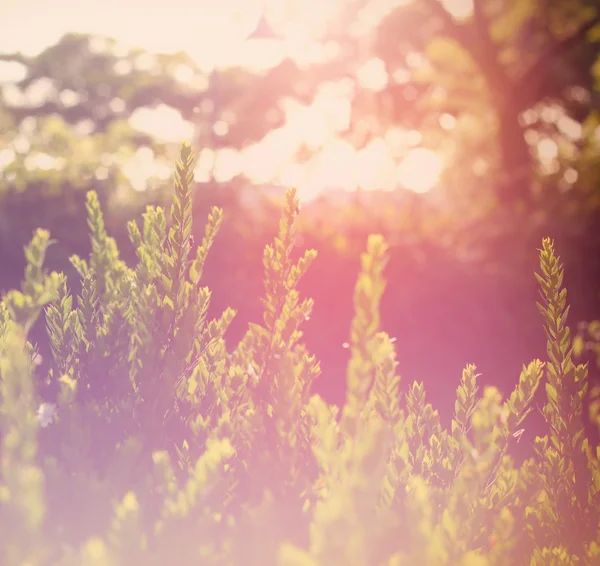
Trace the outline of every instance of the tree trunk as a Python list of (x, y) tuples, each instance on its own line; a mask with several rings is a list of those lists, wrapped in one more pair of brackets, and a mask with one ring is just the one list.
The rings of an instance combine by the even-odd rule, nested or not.
[[(524, 129), (519, 122), (519, 112), (509, 107), (498, 111), (499, 126), (498, 139), (500, 154), (500, 163), (502, 170), (497, 183), (497, 193), (501, 205), (517, 206), (530, 204), (532, 199), (532, 187), (534, 180), (534, 163), (531, 151), (526, 141)], [(509, 100), (507, 106), (511, 106)]]

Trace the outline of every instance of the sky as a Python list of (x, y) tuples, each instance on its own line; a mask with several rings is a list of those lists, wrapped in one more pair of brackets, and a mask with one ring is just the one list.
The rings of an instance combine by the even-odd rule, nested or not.
[[(207, 71), (220, 66), (241, 65), (251, 68), (275, 66), (286, 54), (304, 63), (319, 59), (323, 54), (318, 39), (325, 26), (334, 25), (340, 8), (347, 0), (202, 0), (174, 0), (153, 2), (136, 0), (0, 0), (0, 52), (20, 52), (30, 55), (36, 54), (70, 31), (111, 36), (126, 46), (137, 46), (156, 52), (186, 51)], [(215, 174), (224, 181), (242, 171), (257, 183), (274, 182), (289, 186), (294, 184), (305, 198), (311, 198), (328, 188), (393, 189), (400, 185), (417, 192), (425, 192), (437, 184), (444, 163), (441, 157), (426, 149), (418, 148), (419, 133), (399, 130), (391, 133), (388, 139), (375, 141), (358, 153), (337, 135), (349, 118), (349, 105), (343, 93), (331, 88), (320, 94), (311, 106), (293, 105), (286, 109), (287, 123), (282, 129), (271, 132), (259, 145), (250, 147), (241, 153), (227, 149), (217, 156)], [(134, 116), (135, 125), (167, 140), (180, 141), (191, 137), (191, 128), (178, 115), (165, 107), (151, 112), (141, 112)], [(253, 31), (264, 8), (268, 10), (269, 23), (283, 39), (277, 43), (260, 41), (248, 42), (244, 39)], [(142, 150), (127, 168), (135, 184), (142, 185), (152, 169), (152, 156)], [(356, 31), (387, 10), (390, 6), (406, 0), (373, 0), (368, 14), (357, 20)], [(372, 60), (361, 72), (361, 81), (368, 87), (381, 83), (382, 61)], [(321, 149), (307, 165), (294, 164), (294, 152), (302, 142)], [(471, 0), (446, 0), (447, 5), (458, 13), (470, 10)], [(400, 144), (404, 149), (405, 159), (400, 162), (392, 147)], [(200, 155), (199, 164), (212, 162), (212, 156), (206, 151)]]

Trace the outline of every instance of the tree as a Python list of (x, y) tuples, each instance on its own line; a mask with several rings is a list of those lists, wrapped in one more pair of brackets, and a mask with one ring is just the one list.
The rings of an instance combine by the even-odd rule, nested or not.
[[(269, 93), (285, 94), (289, 65), (285, 63), (272, 70), (269, 81), (261, 81), (251, 72), (241, 69), (225, 69), (208, 73), (202, 70), (184, 53), (168, 55), (150, 54), (141, 49), (125, 50), (114, 39), (71, 33), (36, 56), (28, 57), (18, 53), (0, 54), (0, 61), (21, 66), (22, 78), (6, 82), (0, 92), (0, 208), (3, 218), (0, 228), (2, 255), (8, 265), (14, 259), (16, 277), (21, 270), (21, 246), (14, 247), (14, 242), (27, 242), (34, 228), (40, 225), (50, 229), (69, 253), (80, 249), (86, 228), (82, 213), (85, 189), (95, 188), (106, 210), (108, 227), (117, 228), (151, 202), (159, 204), (164, 197), (164, 187), (172, 172), (167, 165), (177, 144), (171, 144), (134, 127), (130, 121), (138, 110), (167, 105), (196, 126), (196, 144), (203, 148), (242, 147), (256, 141), (283, 119)], [(136, 155), (163, 164), (165, 173), (150, 170), (150, 179), (144, 181), (144, 192), (135, 191), (125, 164)], [(229, 125), (223, 135), (214, 135), (215, 123), (226, 118)], [(270, 90), (273, 81), (281, 86)]]
[[(390, 79), (386, 88), (370, 96), (375, 99), (373, 107), (378, 119), (386, 126), (408, 122), (411, 127), (426, 131), (434, 143), (447, 142), (448, 135), (440, 134), (440, 119), (456, 123), (456, 130), (461, 134), (461, 123), (468, 122), (479, 131), (470, 133), (471, 140), (458, 138), (457, 144), (467, 141), (469, 170), (483, 157), (490, 168), (481, 168), (486, 177), (493, 179), (498, 197), (503, 202), (532, 201), (535, 176), (541, 168), (529, 138), (538, 141), (540, 136), (550, 135), (576, 149), (576, 156), (563, 165), (563, 171), (582, 155), (592, 141), (588, 138), (573, 140), (560, 131), (557, 122), (563, 115), (583, 126), (594, 124), (600, 103), (597, 80), (600, 31), (600, 10), (593, 0), (569, 2), (538, 0), (474, 0), (472, 11), (459, 17), (446, 9), (440, 0), (422, 0), (392, 8), (374, 29), (371, 36), (372, 56), (381, 58)], [(544, 116), (543, 108), (557, 107), (553, 117)]]

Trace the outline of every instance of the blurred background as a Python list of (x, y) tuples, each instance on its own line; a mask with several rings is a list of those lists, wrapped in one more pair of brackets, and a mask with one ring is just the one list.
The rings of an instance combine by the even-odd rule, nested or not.
[[(399, 366), (405, 389), (412, 380), (424, 381), (430, 398), (447, 424), (463, 366), (475, 362), (485, 384), (495, 384), (507, 395), (516, 383), (522, 364), (546, 355), (535, 273), (542, 236), (552, 236), (565, 264), (571, 326), (600, 317), (600, 9), (597, 0), (175, 0), (153, 3), (136, 0), (0, 0), (0, 290), (18, 286), (24, 269), (23, 248), (38, 225), (49, 229), (58, 243), (49, 249), (48, 267), (68, 272), (73, 293), (79, 284), (68, 262), (70, 253), (89, 253), (84, 197), (89, 188), (99, 192), (110, 234), (117, 239), (125, 259), (134, 260), (124, 225), (151, 204), (169, 205), (173, 166), (181, 141), (192, 141), (196, 151), (195, 228), (199, 242), (210, 205), (225, 207), (225, 222), (207, 263), (205, 282), (213, 291), (212, 314), (230, 305), (239, 311), (227, 339), (234, 345), (251, 321), (261, 321), (262, 249), (276, 232), (284, 190), (296, 185), (302, 202), (299, 248), (315, 247), (320, 255), (303, 282), (301, 292), (316, 299), (315, 311), (305, 328), (305, 341), (323, 364), (316, 390), (331, 402), (343, 403), (353, 288), (368, 233), (384, 233), (391, 247), (383, 309), (383, 328), (397, 338)], [(528, 421), (523, 439), (531, 440), (541, 420), (536, 413)], [(34, 337), (47, 353), (42, 320)]]

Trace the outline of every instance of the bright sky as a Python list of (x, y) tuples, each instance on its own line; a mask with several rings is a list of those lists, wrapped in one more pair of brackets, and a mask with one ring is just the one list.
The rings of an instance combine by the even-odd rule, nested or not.
[[(205, 69), (236, 64), (257, 68), (274, 65), (287, 53), (302, 63), (317, 60), (324, 54), (318, 39), (325, 26), (334, 25), (341, 6), (351, 0), (177, 0), (151, 2), (144, 0), (0, 0), (0, 51), (34, 54), (55, 42), (66, 32), (72, 31), (112, 36), (127, 46), (138, 46), (156, 52), (186, 51)], [(242, 171), (256, 182), (271, 182), (297, 186), (303, 198), (310, 198), (327, 188), (393, 189), (399, 184), (418, 192), (426, 192), (437, 183), (443, 164), (441, 158), (430, 151), (418, 147), (419, 133), (398, 130), (383, 140), (377, 140), (358, 153), (336, 135), (349, 120), (348, 85), (325, 87), (310, 107), (291, 103), (286, 110), (287, 124), (282, 128), (272, 132), (259, 144), (240, 152), (225, 149), (216, 157), (215, 176), (224, 181)], [(191, 128), (176, 114), (164, 108), (150, 114), (141, 112), (133, 119), (136, 125), (169, 140), (178, 141), (191, 138)], [(264, 5), (268, 7), (269, 23), (284, 39), (276, 44), (258, 41), (245, 43), (244, 38), (254, 29)], [(129, 176), (140, 185), (152, 170), (151, 155), (142, 150), (128, 168)], [(376, 88), (382, 84), (381, 61), (374, 60), (361, 71), (362, 86)], [(304, 166), (292, 163), (294, 152), (303, 143), (318, 150), (317, 155)], [(399, 0), (373, 0), (370, 10), (356, 26), (367, 25), (366, 17), (376, 17)], [(213, 157), (206, 151), (200, 155), (198, 177), (204, 177)], [(446, 0), (446, 4), (459, 11), (471, 8), (471, 0)]]

